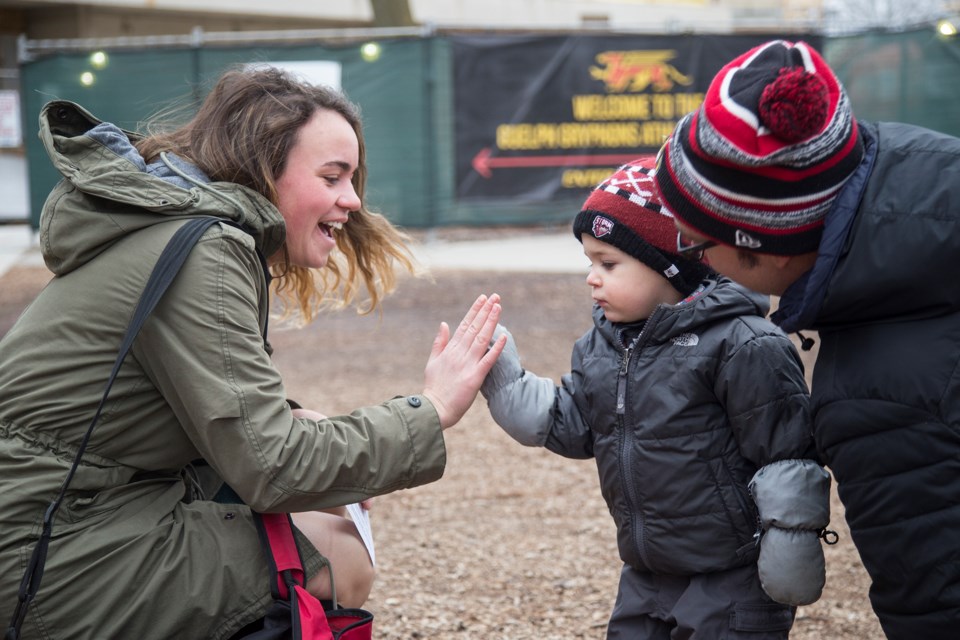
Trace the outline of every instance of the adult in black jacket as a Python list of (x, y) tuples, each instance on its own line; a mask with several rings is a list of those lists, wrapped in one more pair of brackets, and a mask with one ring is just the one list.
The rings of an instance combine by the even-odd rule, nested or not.
[(713, 268), (758, 291), (782, 296), (774, 320), (788, 333), (808, 328), (819, 331), (821, 343), (812, 381), (814, 433), (819, 452), (835, 476), (852, 536), (872, 581), (870, 600), (888, 639), (953, 640), (960, 631), (960, 284), (960, 140), (911, 125), (856, 121), (842, 86), (820, 56), (806, 44), (774, 41), (753, 49), (726, 65), (712, 83), (699, 110), (683, 118), (662, 151), (656, 177), (663, 197), (687, 243), (700, 245)]

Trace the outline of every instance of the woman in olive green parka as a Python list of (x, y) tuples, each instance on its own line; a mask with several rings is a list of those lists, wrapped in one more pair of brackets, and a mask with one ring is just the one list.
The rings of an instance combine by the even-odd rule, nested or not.
[[(363, 206), (364, 146), (357, 109), (337, 92), (301, 83), (274, 69), (226, 72), (189, 124), (144, 138), (99, 121), (74, 103), (50, 102), (41, 113), (40, 138), (63, 179), (49, 196), (41, 216), (40, 243), (46, 264), (55, 276), (0, 343), (0, 615), (12, 616), (20, 580), (39, 533), (43, 513), (59, 489), (98, 404), (124, 332), (153, 265), (168, 240), (187, 218), (204, 215), (224, 219), (205, 233), (135, 340), (56, 518), (42, 584), (23, 621), (22, 638), (75, 639), (88, 638), (229, 638), (262, 617), (270, 602), (270, 578), (250, 510), (293, 513), (312, 593), (330, 596), (322, 555), (351, 568), (342, 519), (318, 511), (438, 480), (446, 464), (442, 430), (460, 420), (503, 345), (486, 348), (499, 315), (498, 296), (480, 296), (454, 334), (442, 323), (427, 364), (422, 395), (396, 398), (335, 418), (291, 408), (265, 338), (272, 278), (286, 304), (309, 319), (323, 302), (351, 302), (362, 289), (371, 310), (394, 285), (394, 265), (412, 267), (400, 232)], [(224, 483), (248, 506), (212, 501), (209, 487)], [(349, 575), (340, 600), (359, 607), (373, 573), (351, 596)], [(216, 483), (196, 483), (195, 468), (216, 475)]]

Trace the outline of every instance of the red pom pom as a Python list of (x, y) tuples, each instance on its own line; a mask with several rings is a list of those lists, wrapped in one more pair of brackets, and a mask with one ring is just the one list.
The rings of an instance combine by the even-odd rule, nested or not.
[(802, 68), (788, 68), (781, 69), (777, 79), (763, 90), (759, 103), (759, 115), (763, 124), (779, 138), (790, 143), (802, 141), (818, 133), (827, 123), (829, 112), (829, 93), (827, 84), (820, 75), (808, 72)]

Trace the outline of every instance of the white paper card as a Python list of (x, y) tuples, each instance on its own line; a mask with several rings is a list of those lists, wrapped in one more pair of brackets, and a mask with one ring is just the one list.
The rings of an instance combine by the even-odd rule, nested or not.
[(368, 552), (372, 565), (376, 565), (374, 543), (369, 515), (369, 512), (358, 503), (354, 503), (346, 506), (347, 511), (355, 525)]

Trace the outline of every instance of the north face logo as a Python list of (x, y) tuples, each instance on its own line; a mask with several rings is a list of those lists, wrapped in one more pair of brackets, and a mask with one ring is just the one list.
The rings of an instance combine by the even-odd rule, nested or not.
[(613, 221), (602, 216), (596, 216), (593, 222), (592, 231), (595, 238), (600, 238), (609, 234), (612, 232), (614, 225)]
[(675, 346), (688, 347), (696, 346), (699, 342), (699, 338), (696, 334), (688, 333), (684, 333), (677, 336), (673, 339), (673, 343)]

